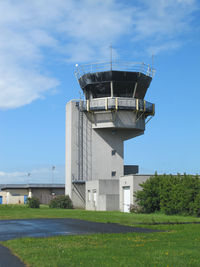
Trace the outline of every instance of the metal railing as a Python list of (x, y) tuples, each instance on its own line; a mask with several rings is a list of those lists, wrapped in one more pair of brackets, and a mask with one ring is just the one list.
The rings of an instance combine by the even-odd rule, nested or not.
[(154, 69), (148, 64), (146, 64), (142, 62), (101, 62), (99, 63), (95, 63), (80, 65), (76, 64), (75, 75), (77, 79), (78, 79), (82, 76), (87, 73), (91, 73), (108, 71), (113, 70), (118, 71), (122, 71), (139, 72), (144, 74), (153, 78), (155, 74), (155, 69)]
[(133, 99), (128, 98), (116, 97), (108, 97), (106, 98), (100, 98), (89, 100), (83, 100), (81, 105), (83, 110), (88, 111), (92, 111), (111, 110), (134, 110), (138, 111), (143, 112), (150, 115), (154, 115), (155, 111), (155, 104), (151, 103), (144, 100), (138, 99), (131, 98)]

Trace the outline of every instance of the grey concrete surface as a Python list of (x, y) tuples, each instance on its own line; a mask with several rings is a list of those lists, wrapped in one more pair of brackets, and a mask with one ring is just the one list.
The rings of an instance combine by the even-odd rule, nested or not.
[(65, 219), (40, 219), (18, 220), (4, 220), (0, 221), (0, 241), (3, 241), (17, 238), (26, 237), (46, 237), (58, 235), (75, 235), (82, 234), (103, 233), (126, 233), (131, 232), (144, 233), (155, 232), (156, 230), (125, 226), (117, 224), (107, 223), (99, 223), (86, 221), (75, 219), (63, 218)]
[(25, 267), (24, 263), (20, 261), (20, 259), (11, 253), (11, 251), (7, 248), (1, 245), (0, 246), (0, 267)]
[[(72, 200), (74, 207), (79, 208), (85, 208), (85, 201), (87, 201), (87, 191), (84, 200), (74, 189), (73, 181), (82, 181), (109, 180), (118, 179), (124, 175), (124, 141), (143, 134), (145, 129), (145, 120), (144, 116), (140, 116), (129, 107), (131, 109), (121, 110), (117, 108), (120, 107), (120, 103), (126, 103), (127, 108), (131, 102), (136, 104), (136, 101), (133, 97), (129, 98), (115, 98), (105, 97), (107, 98), (93, 99), (90, 100), (90, 105), (94, 105), (97, 109), (92, 112), (87, 111), (81, 108), (84, 101), (77, 101), (73, 100), (67, 103), (66, 108), (66, 183), (65, 192)], [(86, 205), (86, 209), (107, 210), (116, 210), (116, 202), (119, 197), (119, 186), (112, 195), (114, 196), (106, 196), (110, 193), (103, 193), (104, 196), (96, 197), (97, 207), (93, 208), (93, 205)], [(115, 106), (118, 102), (115, 112), (112, 110), (107, 110), (106, 105), (104, 110), (99, 109), (99, 105), (104, 104), (113, 100)], [(119, 203), (118, 206), (119, 211)]]
[[(119, 210), (119, 179), (106, 179), (108, 180), (102, 179), (104, 180), (98, 180), (86, 181), (86, 210), (92, 210), (107, 211), (111, 210), (111, 211), (115, 210)], [(96, 193), (96, 198), (95, 196)]]
[(149, 175), (137, 174), (136, 175), (130, 174), (132, 175), (127, 175), (120, 177), (119, 187), (120, 205), (119, 203), (120, 209), (120, 211), (124, 212), (124, 204), (125, 206), (124, 199), (124, 187), (130, 187), (130, 198), (129, 209), (131, 204), (138, 206), (137, 205), (136, 199), (134, 196), (135, 192), (142, 190), (142, 187), (139, 185), (143, 183), (153, 175)]

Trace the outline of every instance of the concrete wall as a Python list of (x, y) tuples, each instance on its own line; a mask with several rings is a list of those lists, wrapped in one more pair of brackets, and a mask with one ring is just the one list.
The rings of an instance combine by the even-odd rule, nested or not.
[[(113, 111), (107, 111), (97, 112), (93, 114), (92, 123), (93, 121), (92, 127), (100, 129), (101, 128), (115, 128), (130, 129), (134, 130), (137, 129), (141, 131), (145, 131), (145, 122), (143, 118), (139, 120), (137, 120), (136, 116), (137, 116), (135, 112), (131, 111), (121, 110), (122, 111), (118, 110)], [(134, 137), (134, 133), (132, 131), (133, 135)]]
[(70, 196), (75, 206), (82, 207), (84, 206), (77, 197), (78, 195), (72, 183), (73, 181), (84, 181), (100, 179), (115, 179), (123, 175), (123, 141), (121, 133), (114, 131), (111, 129), (104, 129), (100, 130), (92, 128), (91, 115), (86, 112), (80, 112), (76, 102), (70, 101), (66, 106), (66, 185), (65, 194)]
[(74, 183), (72, 185), (72, 190), (71, 197), (73, 204), (73, 205), (75, 208), (79, 208), (81, 209), (85, 208), (85, 182), (84, 184)]
[[(143, 134), (145, 129), (145, 120), (143, 115), (138, 119), (138, 115), (136, 112), (127, 110), (118, 110), (110, 111), (106, 110), (88, 111), (82, 111), (80, 107), (83, 102), (70, 101), (66, 106), (66, 183), (65, 194), (69, 195), (75, 207), (84, 207), (84, 203), (78, 195), (78, 190), (73, 185), (73, 181), (115, 180), (124, 175), (124, 141)], [(105, 197), (101, 196), (101, 203), (108, 203), (110, 198), (110, 202), (113, 203), (109, 209), (113, 207), (115, 209), (114, 204), (116, 201), (117, 196), (113, 197), (109, 196)], [(94, 209), (93, 205), (91, 202), (88, 207), (90, 209)], [(100, 206), (95, 208), (101, 209), (104, 205), (100, 203)], [(119, 191), (115, 194), (119, 195)], [(110, 195), (110, 193), (103, 193)], [(100, 192), (99, 195), (103, 195)]]
[(64, 195), (65, 193), (65, 189), (59, 188), (49, 188), (51, 189), (45, 188), (34, 188), (30, 191), (32, 192), (32, 196), (38, 198), (41, 204), (45, 204), (47, 205), (51, 203), (49, 202), (53, 199), (52, 198), (60, 195)]
[(65, 163), (66, 167), (66, 185), (65, 194), (69, 195), (72, 199), (72, 181), (80, 181), (91, 180), (92, 178), (92, 129), (91, 122), (87, 118), (86, 114), (80, 110), (78, 102), (70, 101), (66, 106), (66, 159)]
[[(87, 181), (86, 183), (85, 196), (86, 206), (86, 210), (97, 210), (97, 204), (99, 193), (99, 180), (96, 180), (92, 181)], [(101, 202), (102, 207), (105, 207), (105, 200), (102, 204)], [(96, 191), (96, 200), (95, 202), (94, 195)]]
[(66, 181), (65, 194), (70, 196), (71, 199), (72, 197), (72, 179), (78, 177), (78, 169), (77, 162), (78, 158), (77, 137), (77, 128), (78, 120), (77, 115), (78, 117), (78, 111), (75, 102), (70, 101), (66, 106)]
[[(70, 197), (72, 192), (71, 181), (74, 180), (84, 180), (107, 179), (113, 178), (111, 175), (112, 171), (116, 171), (116, 174), (114, 178), (119, 178), (123, 173), (123, 141), (142, 134), (144, 130), (144, 119), (141, 119), (136, 122), (136, 115), (134, 112), (124, 111), (115, 111), (111, 117), (104, 111), (100, 112), (83, 112), (78, 109), (79, 102), (70, 101), (66, 106), (66, 192)], [(112, 127), (104, 121), (107, 120), (112, 123)], [(115, 150), (115, 155), (110, 154)], [(101, 119), (96, 119), (99, 115)]]
[(24, 204), (24, 198), (25, 194), (27, 197), (29, 194), (29, 190), (27, 189), (8, 189), (10, 190), (6, 190), (6, 204)]
[(53, 196), (62, 195), (64, 195), (65, 191), (64, 188), (62, 189), (57, 188), (53, 189), (42, 188), (24, 189), (20, 189), (16, 188), (18, 189), (7, 189), (6, 191), (0, 192), (0, 196), (3, 192), (4, 196), (4, 199), (3, 197), (4, 204), (24, 204), (24, 197), (25, 195), (29, 197), (34, 197), (38, 198), (41, 204), (49, 204)]
[(115, 130), (105, 129), (101, 130), (97, 129), (92, 131), (92, 167), (93, 165), (92, 172), (92, 178), (93, 180), (100, 179), (116, 179), (123, 175), (123, 141), (116, 131)]
[(116, 180), (101, 180), (87, 181), (86, 184), (86, 209), (89, 210), (97, 210), (101, 211), (112, 210), (119, 210), (119, 180), (115, 179)]
[(51, 200), (53, 197), (50, 189), (34, 189), (30, 190), (32, 191), (32, 197), (34, 197), (38, 198), (41, 204), (49, 204)]
[(119, 186), (120, 204), (120, 211), (122, 211), (124, 210), (124, 206), (123, 199), (124, 201), (123, 188), (129, 186), (130, 186), (130, 204), (136, 205), (134, 194), (137, 191), (142, 189), (140, 185), (141, 184), (151, 177), (151, 175), (128, 175), (120, 178)]

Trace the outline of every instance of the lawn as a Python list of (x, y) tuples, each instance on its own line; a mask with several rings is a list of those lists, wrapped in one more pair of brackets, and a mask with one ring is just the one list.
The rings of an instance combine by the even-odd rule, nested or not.
[(80, 236), (63, 236), (47, 238), (26, 238), (3, 242), (2, 243), (10, 248), (29, 266), (36, 267), (40, 266), (45, 267), (88, 266), (133, 266), (137, 267), (142, 266), (164, 266), (175, 267), (179, 266), (184, 267), (200, 266), (200, 258), (199, 254), (200, 248), (200, 225), (184, 225), (156, 226), (165, 232), (145, 234), (100, 234)]
[(80, 210), (51, 209), (47, 206), (43, 206), (39, 209), (32, 209), (28, 208), (24, 205), (0, 205), (0, 220), (9, 219), (25, 219), (48, 218), (72, 218), (93, 221), (97, 222), (112, 223), (117, 223), (127, 225), (145, 224), (168, 223), (191, 222), (200, 222), (200, 218), (189, 216), (168, 216), (159, 213), (155, 214), (133, 214), (118, 212), (119, 211), (113, 212), (103, 212)]
[[(200, 258), (199, 254), (200, 248), (200, 224), (165, 224), (168, 223), (193, 222), (200, 221), (199, 218), (179, 216), (168, 216), (161, 214), (152, 214), (148, 215), (140, 214), (126, 214), (118, 212), (93, 212), (81, 210), (64, 210), (50, 209), (46, 207), (39, 209), (30, 209), (22, 206), (12, 207), (8, 207), (0, 208), (0, 219), (17, 218), (76, 218), (94, 221), (107, 222), (114, 222), (129, 225), (141, 225), (150, 228), (159, 229), (163, 232), (144, 234), (133, 233), (125, 234), (99, 234), (79, 236), (61, 236), (46, 238), (25, 238), (1, 242), (4, 245), (10, 248), (17, 255), (29, 266), (33, 267), (40, 266), (44, 267), (89, 266), (162, 266), (168, 267), (187, 266), (200, 266)], [(157, 225), (152, 225), (155, 223), (160, 223)]]

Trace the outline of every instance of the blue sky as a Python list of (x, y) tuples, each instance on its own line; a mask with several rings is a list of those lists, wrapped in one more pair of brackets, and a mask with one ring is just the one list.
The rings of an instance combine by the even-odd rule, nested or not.
[[(156, 115), (147, 125), (145, 134), (125, 143), (125, 164), (139, 164), (141, 173), (152, 173), (156, 170), (160, 173), (181, 173), (185, 172), (195, 174), (200, 172), (199, 156), (200, 146), (200, 53), (200, 6), (198, 1), (192, 0), (118, 0), (81, 0), (35, 0), (31, 1), (19, 0), (0, 0), (0, 138), (0, 183), (47, 182), (64, 182), (65, 140), (65, 105), (70, 99), (79, 98), (79, 86), (74, 76), (74, 68), (75, 64), (105, 61), (109, 59), (109, 47), (111, 42), (113, 47), (114, 60), (123, 61), (139, 61), (151, 64), (151, 57), (154, 53), (154, 65), (156, 73), (145, 99), (156, 104)], [(52, 176), (52, 166), (56, 167)]]

